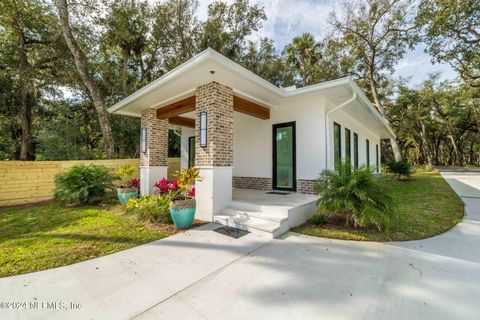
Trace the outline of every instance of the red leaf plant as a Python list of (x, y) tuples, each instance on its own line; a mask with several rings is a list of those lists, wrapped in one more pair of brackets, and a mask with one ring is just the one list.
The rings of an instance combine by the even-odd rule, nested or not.
[(134, 178), (132, 180), (131, 178), (130, 185), (132, 187), (139, 188), (140, 184), (140, 179)]
[(192, 198), (196, 197), (195, 196), (195, 187), (192, 187), (188, 192), (188, 196)]
[(159, 189), (160, 194), (166, 194), (179, 190), (179, 188), (177, 182), (178, 181), (169, 181), (165, 178), (163, 178), (163, 179), (157, 182), (154, 186), (155, 188)]

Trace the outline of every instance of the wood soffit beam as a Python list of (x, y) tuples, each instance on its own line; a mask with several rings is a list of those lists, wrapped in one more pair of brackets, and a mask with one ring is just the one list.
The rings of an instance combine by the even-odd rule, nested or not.
[(169, 124), (177, 125), (185, 127), (194, 128), (195, 128), (195, 119), (188, 118), (179, 116), (174, 116), (176, 117), (169, 118)]
[(166, 106), (157, 109), (157, 119), (168, 119), (186, 113), (190, 112), (195, 110), (195, 96), (193, 96), (188, 98), (178, 101)]
[[(191, 97), (187, 98), (157, 109), (157, 119), (170, 119), (175, 117), (185, 119), (189, 118), (177, 117), (186, 113), (191, 112), (195, 110), (195, 104), (196, 100), (194, 95)], [(237, 96), (234, 96), (234, 111), (242, 113), (265, 120), (270, 119), (270, 109), (248, 100), (241, 98)]]
[(234, 96), (234, 111), (240, 112), (248, 115), (256, 117), (261, 119), (266, 120), (270, 118), (270, 109), (257, 104), (248, 100), (238, 97), (239, 96)]

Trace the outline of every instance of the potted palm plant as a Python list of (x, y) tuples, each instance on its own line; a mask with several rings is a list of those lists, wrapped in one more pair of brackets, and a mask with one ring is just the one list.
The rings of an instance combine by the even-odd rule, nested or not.
[(134, 166), (128, 165), (119, 169), (116, 174), (119, 179), (120, 179), (121, 183), (119, 188), (117, 188), (117, 195), (120, 202), (124, 207), (130, 198), (136, 198), (138, 195), (138, 190), (139, 180), (132, 178), (136, 170)]
[(196, 168), (187, 168), (180, 173), (176, 184), (178, 191), (172, 194), (170, 206), (170, 213), (176, 227), (181, 229), (190, 227), (193, 223), (195, 215), (196, 204), (195, 199), (195, 182), (202, 180), (199, 176), (199, 170)]

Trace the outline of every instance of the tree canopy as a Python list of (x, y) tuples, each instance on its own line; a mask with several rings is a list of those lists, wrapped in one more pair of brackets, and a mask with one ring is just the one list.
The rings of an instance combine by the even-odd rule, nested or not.
[[(303, 30), (282, 48), (275, 47), (275, 40), (259, 36), (262, 26), (268, 18), (263, 7), (245, 0), (210, 2), (205, 20), (198, 17), (199, 0), (167, 0), (163, 1), (131, 0), (3, 0), (0, 5), (0, 159), (81, 159), (138, 157), (139, 119), (107, 114), (107, 108), (209, 47), (216, 50), (277, 86), (305, 86), (345, 76), (353, 77), (365, 91), (379, 111), (391, 124), (399, 139), (384, 143), (386, 159), (402, 157), (413, 163), (432, 165), (453, 165), (476, 164), (480, 163), (479, 110), (480, 66), (479, 54), (480, 5), (474, 0), (422, 0), (418, 2), (407, 0), (346, 0), (338, 11), (331, 13), (327, 35), (321, 38), (314, 37), (315, 30)], [(401, 58), (417, 44), (423, 45), (434, 63), (450, 64), (458, 73), (458, 80), (442, 81), (434, 73), (419, 86), (412, 86), (407, 79), (394, 78), (393, 74)], [(179, 156), (178, 135), (171, 133), (170, 155)]]

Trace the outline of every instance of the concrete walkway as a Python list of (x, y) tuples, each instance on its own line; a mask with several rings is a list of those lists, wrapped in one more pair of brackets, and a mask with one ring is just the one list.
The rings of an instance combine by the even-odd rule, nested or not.
[[(0, 319), (92, 319), (107, 320), (130, 319), (222, 268), (265, 245), (271, 239), (249, 234), (237, 240), (225, 236), (211, 230), (219, 225), (208, 224), (196, 229), (114, 254), (64, 267), (22, 275), (0, 279)], [(16, 310), (10, 305), (6, 307), (5, 302), (26, 302), (26, 306), (19, 305)], [(35, 303), (40, 304), (35, 309)], [(75, 304), (72, 309), (71, 303)]]
[(0, 308), (0, 319), (256, 319), (479, 319), (480, 312), (480, 172), (442, 172), (442, 174), (467, 204), (467, 213), (462, 222), (446, 233), (426, 240), (386, 244), (334, 240), (304, 236), (290, 233), (281, 239), (270, 241), (250, 234), (237, 240), (231, 239), (211, 231), (212, 225), (108, 256), (69, 266), (0, 280), (0, 302), (19, 302), (50, 301), (81, 303), (83, 308), (76, 310), (7, 310)]
[(480, 319), (480, 172), (441, 172), (448, 182), (467, 204), (468, 211), (462, 222), (446, 233), (426, 240), (387, 244), (343, 241), (317, 238), (290, 233), (282, 239), (274, 240), (260, 250), (224, 268), (207, 278), (186, 289), (139, 316), (139, 319), (348, 319)]

